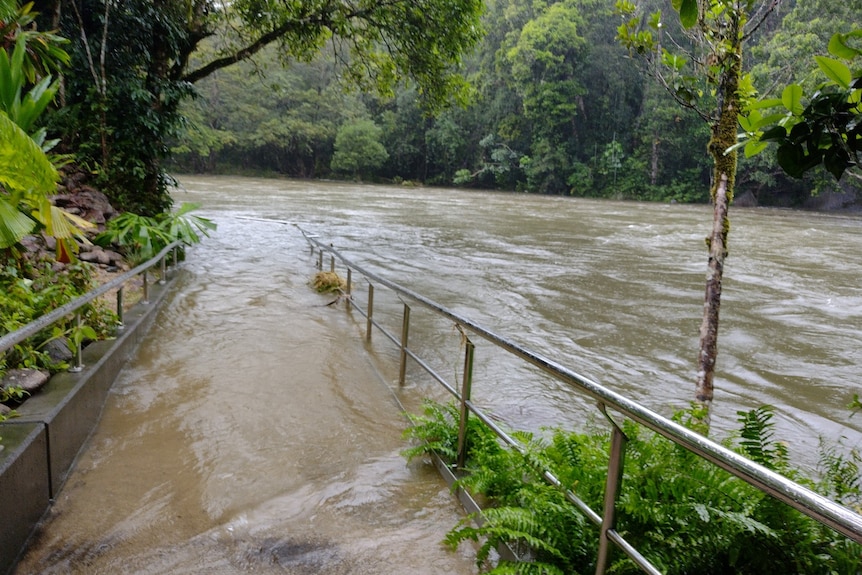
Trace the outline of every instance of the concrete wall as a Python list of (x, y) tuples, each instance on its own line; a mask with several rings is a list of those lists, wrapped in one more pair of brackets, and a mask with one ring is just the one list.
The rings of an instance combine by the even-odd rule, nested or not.
[(116, 377), (153, 322), (157, 309), (176, 280), (170, 278), (165, 285), (156, 284), (150, 287), (148, 304), (139, 304), (125, 314), (125, 326), (115, 339), (94, 343), (84, 350), (83, 358), (84, 368), (81, 372), (56, 374), (45, 387), (18, 408), (19, 417), (0, 423), (0, 518), (0, 573), (10, 573), (38, 523), (65, 482), (79, 453), (98, 422), (109, 390)]

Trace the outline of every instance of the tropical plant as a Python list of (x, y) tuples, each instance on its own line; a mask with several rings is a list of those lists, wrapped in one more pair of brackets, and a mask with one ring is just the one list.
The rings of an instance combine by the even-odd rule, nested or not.
[[(669, 574), (842, 573), (856, 573), (862, 566), (861, 547), (686, 450), (630, 421), (622, 426), (627, 439), (625, 476), (617, 505), (617, 530), (661, 571)], [(571, 433), (558, 429), (547, 431), (545, 438), (513, 431), (522, 446), (520, 450), (503, 449), (489, 429), (472, 417), (468, 435), (472, 446), (459, 486), (484, 496), (489, 508), (483, 509), (481, 527), (472, 526), (473, 517), (466, 518), (447, 535), (446, 543), (455, 548), (465, 539), (480, 542), (476, 563), (489, 573), (594, 573), (598, 531), (567, 501), (562, 489), (571, 491), (594, 510), (602, 507), (610, 439), (608, 432)], [(736, 444), (738, 452), (842, 502), (858, 504), (861, 494), (858, 477), (859, 454), (844, 455), (833, 449), (823, 451), (820, 482), (810, 481), (789, 466), (784, 446), (774, 438), (773, 411), (769, 406), (738, 414), (741, 427)], [(421, 454), (423, 448), (450, 457), (457, 437), (458, 408), (425, 403), (425, 416), (410, 418), (414, 426), (405, 436), (426, 441), (405, 451), (411, 458)], [(492, 550), (499, 544), (528, 549), (520, 563), (491, 562)], [(674, 416), (678, 422), (703, 430), (702, 405)], [(618, 554), (607, 572), (628, 575), (642, 572), (632, 562)], [(551, 471), (559, 481), (559, 488), (546, 484), (541, 470)]]
[(0, 43), (7, 52), (22, 38), (27, 47), (23, 63), (23, 73), (29, 83), (34, 84), (41, 78), (48, 76), (53, 72), (60, 72), (64, 66), (69, 64), (70, 58), (67, 52), (61, 47), (68, 42), (65, 38), (52, 33), (39, 30), (36, 25), (38, 12), (33, 11), (34, 2), (29, 2), (20, 6), (16, 0), (0, 0)]
[[(81, 229), (92, 227), (90, 223), (53, 205), (48, 198), (55, 192), (58, 177), (56, 170), (45, 152), (56, 142), (46, 140), (46, 131), (44, 127), (34, 130), (36, 121), (53, 100), (60, 84), (49, 75), (38, 78), (36, 65), (31, 59), (33, 52), (44, 54), (44, 59), (36, 61), (45, 67), (56, 66), (67, 58), (62, 50), (55, 46), (44, 46), (57, 37), (19, 30), (21, 25), (31, 20), (29, 6), (22, 9), (29, 15), (13, 22), (16, 26), (4, 23), (4, 30), (15, 40), (10, 53), (5, 48), (0, 50), (0, 149), (0, 249), (10, 248), (38, 226), (44, 229), (45, 233), (57, 239), (57, 255), (59, 261), (69, 261), (77, 247), (72, 238), (81, 237)], [(23, 91), (32, 80), (37, 81), (27, 92)], [(34, 46), (41, 46), (41, 50), (33, 50)]]
[[(60, 271), (56, 271), (49, 261), (33, 264), (21, 260), (18, 266), (8, 264), (0, 270), (0, 331), (7, 333), (14, 332), (53, 310), (83, 295), (96, 286), (90, 264), (79, 262), (67, 265)], [(69, 367), (63, 362), (54, 362), (44, 349), (50, 341), (65, 337), (72, 344), (77, 342), (72, 340), (99, 339), (112, 335), (116, 322), (116, 315), (101, 302), (94, 302), (81, 309), (82, 328), (69, 319), (58, 322), (5, 352), (0, 358), (0, 376), (11, 367), (42, 368), (54, 373)]]
[(141, 263), (150, 259), (172, 242), (179, 241), (186, 245), (191, 245), (201, 241), (201, 236), (209, 237), (209, 232), (216, 229), (216, 224), (206, 218), (189, 213), (198, 208), (198, 204), (184, 203), (176, 212), (166, 212), (152, 217), (126, 212), (110, 220), (106, 225), (105, 231), (96, 236), (93, 241), (98, 245), (106, 247), (112, 245), (118, 246), (132, 263)]
[(780, 99), (766, 99), (750, 105), (746, 116), (740, 118), (740, 124), (745, 132), (736, 147), (744, 146), (746, 155), (751, 156), (761, 152), (771, 141), (777, 144), (776, 156), (779, 166), (790, 176), (800, 178), (808, 171), (822, 165), (837, 181), (849, 170), (858, 169), (862, 160), (862, 69), (851, 70), (850, 64), (862, 55), (862, 28), (848, 33), (835, 33), (829, 42), (828, 50), (835, 58), (815, 56), (818, 69), (828, 79), (816, 87), (814, 92), (806, 97), (802, 86), (794, 83), (785, 87)]

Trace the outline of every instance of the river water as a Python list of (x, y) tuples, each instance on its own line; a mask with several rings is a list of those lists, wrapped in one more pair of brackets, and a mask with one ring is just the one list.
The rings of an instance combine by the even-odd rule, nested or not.
[[(200, 213), (218, 222), (218, 233), (190, 251), (177, 292), (168, 302), (139, 352), (115, 384), (100, 425), (17, 573), (474, 573), (469, 548), (453, 554), (439, 546), (444, 533), (462, 516), (435, 472), (401, 458), (402, 405), (415, 410), (422, 396), (445, 397), (410, 366), (407, 387), (397, 388), (397, 350), (376, 334), (371, 344), (364, 343), (364, 318), (308, 288), (314, 261), (297, 227), (331, 243), (348, 258), (669, 417), (692, 399), (707, 257), (704, 242), (712, 221), (710, 207), (629, 203), (503, 193), (225, 177), (183, 177), (175, 200), (201, 203)], [(731, 209), (730, 255), (725, 269), (713, 427), (719, 437), (736, 428), (736, 411), (768, 404), (776, 408), (777, 433), (803, 468), (815, 466), (820, 438), (855, 448), (862, 438), (862, 414), (852, 418), (847, 405), (862, 388), (862, 218), (758, 209)], [(589, 399), (478, 343), (473, 399), (511, 427), (532, 430), (558, 425), (577, 428), (598, 417)], [(410, 344), (456, 381), (464, 358), (458, 331), (415, 312)], [(376, 318), (400, 334), (400, 301), (381, 290), (375, 293)], [(357, 279), (355, 298), (365, 299), (363, 280)]]

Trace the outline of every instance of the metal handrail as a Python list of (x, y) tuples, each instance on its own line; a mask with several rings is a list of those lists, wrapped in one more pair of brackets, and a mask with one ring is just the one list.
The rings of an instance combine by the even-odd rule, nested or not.
[[(330, 245), (326, 245), (300, 228), (303, 235), (312, 247), (312, 253), (317, 247), (321, 255), (318, 266), (322, 267), (322, 252), (331, 253), (332, 261), (330, 268), (334, 270), (334, 259), (338, 258), (347, 268), (349, 277), (352, 270), (408, 299), (417, 303), (542, 370), (546, 373), (583, 391), (598, 402), (599, 407), (614, 427), (614, 438), (609, 466), (609, 477), (604, 516), (592, 510), (571, 492), (566, 493), (569, 499), (602, 530), (601, 544), (613, 543), (631, 558), (647, 573), (661, 574), (614, 529), (613, 520), (617, 485), (612, 485), (611, 473), (621, 473), (625, 436), (607, 412), (607, 407), (655, 432), (760, 490), (858, 543), (862, 543), (862, 516), (847, 508), (651, 410), (575, 372), (555, 361), (520, 346), (505, 338), (413, 291), (355, 264)], [(372, 319), (370, 311), (366, 314), (350, 297), (349, 302), (367, 317), (370, 325), (376, 325), (392, 342), (402, 346), (402, 354), (414, 359), (464, 405), (485, 423), (506, 443), (523, 452), (522, 447), (467, 398), (460, 397), (457, 391), (406, 347), (406, 340), (400, 341)], [(547, 481), (560, 487), (560, 483), (548, 470), (542, 473)], [(603, 573), (601, 556), (597, 573)], [(610, 470), (618, 463), (620, 469)]]
[[(174, 241), (152, 258), (129, 271), (42, 316), (17, 330), (0, 336), (0, 354), (31, 337), (48, 327), (74, 313), (100, 296), (114, 289), (118, 289), (118, 313), (122, 314), (120, 308), (122, 302), (122, 289), (124, 284), (137, 275), (148, 270), (158, 264), (162, 266), (163, 278), (164, 272), (165, 257), (170, 251), (175, 250), (184, 243), (180, 241)], [(78, 354), (78, 366), (80, 369), (80, 349)], [(176, 254), (174, 254), (174, 262), (176, 262)], [(147, 297), (145, 292), (145, 302)]]

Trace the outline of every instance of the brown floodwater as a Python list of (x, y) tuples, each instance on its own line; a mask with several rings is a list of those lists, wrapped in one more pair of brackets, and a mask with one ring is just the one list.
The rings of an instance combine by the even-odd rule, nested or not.
[[(710, 207), (629, 203), (484, 192), (225, 177), (183, 177), (175, 199), (202, 203), (201, 213), (219, 223), (218, 233), (190, 251), (179, 283), (142, 347), (115, 383), (99, 427), (16, 573), (475, 573), (469, 547), (452, 554), (439, 541), (463, 514), (434, 470), (401, 458), (402, 405), (414, 411), (422, 396), (446, 397), (411, 366), (406, 387), (397, 387), (397, 350), (376, 334), (372, 344), (364, 343), (364, 318), (308, 288), (315, 262), (295, 224), (331, 243), (354, 261), (669, 417), (692, 399), (706, 264), (704, 240), (711, 224)], [(726, 267), (713, 424), (719, 436), (736, 428), (736, 411), (770, 404), (776, 408), (777, 432), (801, 467), (814, 467), (820, 438), (852, 447), (859, 445), (862, 415), (853, 418), (846, 406), (862, 386), (862, 218), (760, 209), (731, 209), (730, 255)], [(531, 430), (552, 426), (578, 427), (598, 416), (589, 399), (478, 343), (473, 398), (509, 426)], [(410, 344), (455, 381), (463, 364), (460, 334), (451, 326), (415, 312)], [(380, 289), (375, 295), (375, 316), (399, 334), (401, 301)], [(365, 284), (357, 278), (355, 298), (364, 299)]]

